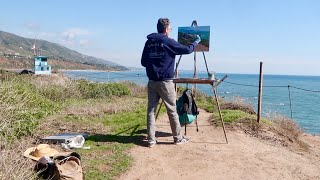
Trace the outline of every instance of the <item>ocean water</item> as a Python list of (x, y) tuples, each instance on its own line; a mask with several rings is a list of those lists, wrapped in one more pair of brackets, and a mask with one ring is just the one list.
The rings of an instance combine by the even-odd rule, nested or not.
[[(292, 113), (292, 119), (298, 123), (305, 132), (320, 135), (320, 115), (319, 111), (320, 107), (320, 76), (302, 76), (280, 75), (263, 75), (263, 81), (262, 112), (265, 117), (271, 116), (275, 114), (280, 114), (291, 118), (291, 111)], [(256, 109), (258, 100), (258, 95), (259, 75), (249, 74), (231, 74), (217, 73), (216, 78), (220, 79), (225, 75), (229, 76), (218, 86), (218, 95), (228, 100), (231, 100), (236, 97), (241, 97), (246, 102), (252, 104)], [(109, 72), (97, 71), (64, 71), (63, 73), (72, 78), (82, 78), (92, 81), (105, 82), (130, 81), (142, 85), (146, 85), (148, 80), (144, 71)], [(209, 95), (213, 94), (209, 85), (197, 85), (197, 89)], [(179, 77), (192, 78), (193, 75), (193, 71), (179, 71)], [(206, 78), (208, 73), (199, 71), (196, 75), (200, 78)], [(289, 90), (290, 88), (291, 106), (292, 112), (290, 109)], [(187, 87), (192, 88), (191, 83)], [(187, 85), (180, 84), (180, 86), (185, 86)], [(288, 90), (288, 84), (290, 87)]]

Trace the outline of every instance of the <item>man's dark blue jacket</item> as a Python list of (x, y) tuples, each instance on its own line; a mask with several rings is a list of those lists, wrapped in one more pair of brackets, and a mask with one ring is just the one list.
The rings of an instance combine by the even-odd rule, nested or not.
[(188, 54), (192, 53), (197, 45), (197, 41), (193, 43), (188, 46), (185, 46), (168, 37), (162, 33), (154, 33), (147, 36), (148, 40), (146, 41), (144, 49), (142, 54), (141, 63), (142, 66), (146, 67), (147, 77), (148, 75), (149, 80), (160, 81), (165, 80), (169, 80), (173, 79), (174, 75), (174, 71), (175, 57), (177, 55)]

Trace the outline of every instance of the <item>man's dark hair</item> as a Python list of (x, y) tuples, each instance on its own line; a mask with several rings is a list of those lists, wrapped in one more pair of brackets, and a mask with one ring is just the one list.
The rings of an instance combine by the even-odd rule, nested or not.
[(168, 18), (160, 18), (158, 21), (157, 25), (157, 29), (158, 33), (163, 33), (168, 26), (169, 28), (170, 22)]

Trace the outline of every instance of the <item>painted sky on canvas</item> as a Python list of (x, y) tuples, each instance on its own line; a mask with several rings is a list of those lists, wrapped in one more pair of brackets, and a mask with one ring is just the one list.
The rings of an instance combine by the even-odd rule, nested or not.
[[(230, 0), (218, 1), (214, 0), (182, 1), (175, 1), (165, 0), (161, 1), (149, 0), (129, 1), (125, 0), (109, 1), (96, 0), (88, 1), (83, 0), (71, 1), (58, 0), (52, 1), (43, 1), (37, 0), (27, 1), (9, 0), (11, 1), (0, 0), (1, 7), (0, 16), (0, 30), (31, 38), (38, 38), (58, 43), (85, 54), (103, 58), (127, 66), (140, 67), (141, 52), (148, 34), (156, 31), (156, 23), (159, 17), (170, 17), (173, 29), (170, 37), (177, 39), (178, 26), (189, 26), (193, 20), (197, 20), (199, 25), (211, 26), (210, 51), (206, 54), (210, 69), (221, 73), (258, 73), (260, 60), (264, 62), (264, 72), (268, 74), (320, 75), (320, 53), (319, 49), (320, 35), (320, 1), (314, 0), (263, 0), (259, 1), (253, 0)], [(193, 69), (193, 55), (183, 57), (180, 67), (184, 69)], [(206, 70), (204, 64), (199, 59), (198, 69)]]

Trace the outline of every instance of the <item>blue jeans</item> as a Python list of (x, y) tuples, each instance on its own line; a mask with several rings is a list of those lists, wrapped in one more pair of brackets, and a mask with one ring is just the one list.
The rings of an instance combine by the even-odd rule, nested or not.
[(181, 133), (181, 126), (179, 120), (179, 119), (176, 108), (176, 94), (173, 81), (171, 80), (159, 81), (155, 81), (149, 80), (148, 85), (148, 105), (147, 120), (147, 124), (148, 142), (151, 143), (155, 143), (156, 139), (155, 135), (156, 129), (155, 115), (159, 101), (160, 97), (162, 99), (165, 105), (169, 119), (172, 132), (174, 141), (176, 142), (178, 140), (182, 138)]

